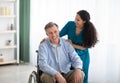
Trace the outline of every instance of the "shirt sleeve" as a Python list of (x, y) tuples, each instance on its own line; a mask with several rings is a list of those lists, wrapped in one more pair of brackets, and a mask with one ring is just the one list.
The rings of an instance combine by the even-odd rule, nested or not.
[(64, 36), (68, 34), (69, 22), (61, 29), (60, 33), (60, 37)]
[(78, 68), (82, 69), (82, 61), (79, 56), (75, 50), (72, 46), (71, 44), (68, 44), (69, 47), (68, 50), (71, 61), (72, 67), (76, 68), (74, 69)]
[(53, 76), (58, 72), (56, 70), (47, 64), (48, 57), (47, 56), (48, 52), (47, 51), (47, 47), (45, 45), (44, 43), (44, 45), (40, 45), (39, 48), (38, 53), (39, 59), (38, 60), (38, 64), (40, 68), (41, 71), (42, 69), (42, 71), (51, 75)]

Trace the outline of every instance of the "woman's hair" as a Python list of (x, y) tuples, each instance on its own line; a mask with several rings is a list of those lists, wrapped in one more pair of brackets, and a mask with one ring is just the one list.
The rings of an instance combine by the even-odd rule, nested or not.
[(83, 42), (83, 46), (89, 48), (94, 47), (98, 40), (97, 37), (97, 33), (95, 28), (93, 24), (92, 23), (91, 21), (90, 23), (90, 15), (87, 11), (83, 10), (78, 11), (77, 13), (81, 18), (84, 22), (85, 20), (85, 22), (82, 35)]

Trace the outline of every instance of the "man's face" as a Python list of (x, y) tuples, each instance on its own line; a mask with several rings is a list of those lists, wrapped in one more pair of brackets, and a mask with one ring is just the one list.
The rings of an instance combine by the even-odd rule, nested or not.
[(54, 26), (47, 29), (46, 32), (47, 35), (50, 39), (51, 43), (56, 44), (58, 44), (59, 40), (59, 33), (58, 26), (57, 28), (54, 24)]

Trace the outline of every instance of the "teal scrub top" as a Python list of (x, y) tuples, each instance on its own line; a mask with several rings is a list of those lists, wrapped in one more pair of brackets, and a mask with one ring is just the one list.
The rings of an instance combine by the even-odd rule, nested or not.
[[(76, 25), (74, 21), (69, 21), (62, 29), (60, 32), (60, 37), (67, 35), (68, 36), (68, 40), (69, 38), (72, 42), (73, 43), (78, 45), (82, 45), (83, 44), (82, 35), (82, 30), (77, 36), (75, 32), (76, 32)], [(77, 49), (75, 49), (79, 56), (86, 55), (90, 56), (89, 55), (88, 48), (87, 48), (83, 50)]]

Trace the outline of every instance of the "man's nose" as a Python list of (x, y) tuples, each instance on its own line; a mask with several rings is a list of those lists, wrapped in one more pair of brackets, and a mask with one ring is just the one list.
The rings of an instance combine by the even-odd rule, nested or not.
[(53, 33), (53, 36), (55, 36), (55, 33)]

